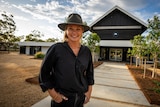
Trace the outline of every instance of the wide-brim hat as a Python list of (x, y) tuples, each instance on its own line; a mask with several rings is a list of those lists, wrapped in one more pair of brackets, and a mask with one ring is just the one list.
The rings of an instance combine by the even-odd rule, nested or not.
[(58, 24), (58, 26), (59, 28), (64, 31), (65, 30), (67, 25), (71, 24), (80, 25), (84, 27), (84, 32), (88, 31), (90, 28), (90, 27), (84, 24), (82, 19), (80, 15), (76, 13), (71, 13), (73, 14), (70, 14), (67, 18), (65, 23), (62, 23)]

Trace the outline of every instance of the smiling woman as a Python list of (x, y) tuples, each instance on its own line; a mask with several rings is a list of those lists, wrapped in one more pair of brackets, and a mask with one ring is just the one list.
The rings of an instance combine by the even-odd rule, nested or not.
[(48, 91), (48, 92), (52, 99), (51, 103), (52, 107), (83, 107), (83, 105), (89, 102), (91, 96), (92, 88), (93, 83), (94, 85), (93, 68), (92, 57), (91, 52), (88, 47), (81, 45), (81, 39), (83, 32), (85, 32), (89, 30), (89, 26), (83, 24), (83, 23), (82, 19), (80, 15), (76, 13), (73, 13), (68, 16), (67, 21), (66, 23), (62, 23), (58, 24), (58, 27), (65, 32), (64, 38), (64, 42), (60, 43), (57, 43), (51, 46), (46, 55), (43, 61), (39, 77), (39, 82), (43, 92)]

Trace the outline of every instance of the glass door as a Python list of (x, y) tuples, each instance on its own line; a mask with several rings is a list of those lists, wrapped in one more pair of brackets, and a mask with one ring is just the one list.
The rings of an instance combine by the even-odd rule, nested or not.
[(116, 49), (112, 48), (110, 50), (110, 55), (109, 59), (113, 61), (122, 61), (122, 49), (118, 49), (114, 48)]

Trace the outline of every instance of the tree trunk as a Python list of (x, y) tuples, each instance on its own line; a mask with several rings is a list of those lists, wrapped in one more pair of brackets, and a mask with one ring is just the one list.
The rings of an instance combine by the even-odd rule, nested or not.
[(93, 51), (92, 54), (92, 61), (95, 62), (95, 55)]
[(152, 73), (152, 77), (153, 79), (155, 75), (156, 65), (157, 60), (155, 58), (154, 63), (154, 67)]
[(130, 56), (130, 65), (132, 65), (132, 56)]
[(136, 68), (138, 65), (138, 59), (140, 58), (136, 57)]
[(145, 78), (146, 72), (146, 60), (145, 58), (144, 67), (144, 73), (143, 78)]

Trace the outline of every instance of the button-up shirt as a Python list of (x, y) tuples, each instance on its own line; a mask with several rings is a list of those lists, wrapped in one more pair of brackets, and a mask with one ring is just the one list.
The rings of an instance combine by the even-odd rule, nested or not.
[(43, 91), (54, 88), (59, 91), (60, 90), (76, 93), (77, 92), (86, 92), (88, 87), (88, 85), (93, 85), (94, 83), (94, 73), (93, 69), (92, 56), (90, 51), (88, 47), (81, 45), (78, 55), (76, 57), (72, 50), (69, 46), (67, 42), (63, 42), (65, 43), (57, 43), (51, 46), (47, 52), (43, 61), (42, 64), (40, 73), (39, 78), (40, 85)]

